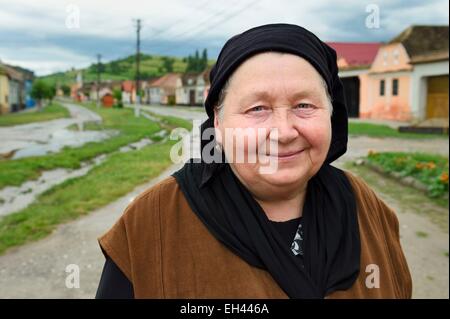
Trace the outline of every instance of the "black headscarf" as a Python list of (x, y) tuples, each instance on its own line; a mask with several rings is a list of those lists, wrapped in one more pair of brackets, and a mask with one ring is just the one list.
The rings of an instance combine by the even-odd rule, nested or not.
[[(322, 298), (336, 290), (344, 290), (350, 288), (359, 274), (360, 252), (360, 243), (355, 199), (352, 188), (344, 172), (329, 164), (346, 152), (348, 133), (348, 121), (342, 83), (339, 79), (335, 51), (307, 30), (299, 26), (287, 24), (270, 24), (254, 28), (233, 37), (224, 45), (215, 64), (210, 73), (211, 86), (204, 106), (209, 117), (201, 126), (201, 132), (213, 127), (214, 109), (219, 94), (225, 83), (240, 64), (253, 55), (270, 51), (290, 53), (304, 58), (317, 70), (326, 82), (333, 103), (332, 128), (332, 139), (326, 160), (315, 176), (308, 181), (305, 202), (303, 209), (304, 258), (303, 263), (284, 244), (283, 240), (268, 219), (264, 211), (249, 191), (233, 173), (228, 163), (208, 163), (191, 159), (174, 176), (192, 209), (213, 235), (236, 254), (253, 266), (267, 270), (290, 298)], [(201, 149), (214, 140), (214, 135), (208, 139), (203, 139)], [(224, 155), (221, 161), (226, 161)]]

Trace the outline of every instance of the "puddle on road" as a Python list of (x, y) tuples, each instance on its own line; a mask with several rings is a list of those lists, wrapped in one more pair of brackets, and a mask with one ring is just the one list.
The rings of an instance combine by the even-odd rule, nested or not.
[(60, 151), (65, 147), (79, 147), (89, 142), (98, 142), (112, 137), (118, 134), (119, 131), (110, 130), (106, 131), (77, 131), (66, 129), (61, 129), (50, 134), (47, 141), (43, 142), (31, 142), (24, 147), (16, 151), (12, 158), (12, 159), (16, 159), (33, 156), (42, 156), (51, 153), (56, 153)]
[[(81, 168), (73, 170), (61, 168), (43, 172), (37, 180), (27, 181), (18, 187), (10, 186), (0, 189), (0, 217), (16, 212), (26, 207), (35, 201), (36, 197), (54, 186), (59, 184), (69, 179), (85, 175), (94, 167), (105, 161), (111, 153), (109, 154), (102, 154), (89, 161), (84, 162), (81, 164)], [(122, 152), (126, 152), (138, 150), (155, 142), (148, 138), (144, 138), (140, 140), (122, 147), (117, 151)]]

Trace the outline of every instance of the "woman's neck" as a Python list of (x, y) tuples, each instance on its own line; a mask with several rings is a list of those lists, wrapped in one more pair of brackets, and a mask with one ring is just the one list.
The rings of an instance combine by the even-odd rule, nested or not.
[(306, 188), (290, 198), (284, 198), (279, 200), (275, 199), (264, 200), (255, 198), (260, 205), (263, 209), (267, 216), (269, 220), (276, 221), (284, 221), (294, 219), (302, 216), (302, 212), (306, 194)]

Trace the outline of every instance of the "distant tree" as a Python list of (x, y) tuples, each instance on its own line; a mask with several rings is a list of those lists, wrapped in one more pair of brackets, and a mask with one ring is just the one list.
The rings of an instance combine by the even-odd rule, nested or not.
[(31, 93), (31, 97), (37, 101), (38, 110), (42, 108), (42, 101), (47, 97), (48, 91), (48, 85), (42, 80), (37, 80), (33, 82)]
[(63, 84), (61, 87), (61, 89), (63, 92), (64, 96), (69, 96), (70, 94), (71, 89), (70, 88), (67, 84)]
[(186, 72), (192, 72), (193, 70), (193, 62), (192, 64), (193, 59), (191, 55), (188, 55), (187, 60)]
[(110, 61), (109, 68), (112, 74), (117, 74), (121, 73), (122, 69), (118, 61), (112, 61), (111, 63)]
[(202, 52), (202, 66), (201, 71), (205, 69), (208, 65), (208, 57), (207, 50), (205, 47)]
[(123, 108), (122, 97), (122, 91), (118, 89), (115, 89), (113, 92), (113, 96), (115, 100), (114, 108)]
[(199, 52), (198, 50), (195, 51), (194, 62), (194, 67), (193, 65), (194, 72), (199, 72), (200, 67), (201, 68)]
[(154, 74), (154, 70), (153, 72), (151, 71), (144, 71), (140, 72), (140, 79), (142, 80), (147, 79), (155, 75), (152, 74)]
[(164, 57), (163, 60), (163, 65), (167, 73), (168, 72), (173, 72), (173, 65), (175, 61), (172, 58), (168, 57)]
[(48, 85), (47, 83), (45, 91), (45, 97), (49, 102), (50, 103), (52, 102), (56, 94), (56, 86), (54, 85)]

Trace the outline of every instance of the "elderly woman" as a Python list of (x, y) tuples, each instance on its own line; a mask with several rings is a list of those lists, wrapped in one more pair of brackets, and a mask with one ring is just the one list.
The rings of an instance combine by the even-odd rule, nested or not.
[[(257, 27), (233, 37), (225, 44), (210, 74), (211, 87), (204, 105), (209, 118), (201, 127), (203, 133), (212, 129), (214, 133), (206, 140), (202, 139), (202, 159), (188, 161), (182, 169), (137, 197), (113, 227), (99, 239), (106, 261), (96, 298), (410, 298), (412, 289), (410, 273), (399, 241), (399, 225), (395, 213), (359, 178), (329, 164), (346, 152), (348, 129), (343, 87), (337, 75), (336, 52), (303, 27), (286, 24), (272, 24)], [(241, 136), (227, 134), (227, 130), (236, 131), (240, 129), (260, 132), (254, 148), (251, 134)], [(215, 144), (212, 152), (220, 152), (219, 160), (211, 162), (207, 147)], [(260, 158), (276, 164), (272, 170), (263, 170), (267, 163)], [(238, 161), (233, 153), (243, 151), (244, 160)], [(256, 160), (248, 160), (256, 153)]]

